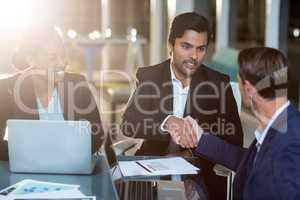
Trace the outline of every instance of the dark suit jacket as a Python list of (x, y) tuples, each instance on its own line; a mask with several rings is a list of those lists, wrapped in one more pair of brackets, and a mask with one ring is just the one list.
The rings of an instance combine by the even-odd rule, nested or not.
[[(0, 80), (0, 97), (1, 101), (0, 108), (0, 160), (8, 160), (7, 142), (3, 140), (4, 134), (5, 134), (6, 122), (9, 119), (39, 119), (39, 116), (37, 108), (36, 97), (33, 86), (33, 82), (28, 76), (22, 81), (20, 81), (25, 74), (17, 74)], [(88, 120), (92, 125), (92, 152), (95, 152), (100, 147), (103, 133), (100, 117), (94, 98), (83, 76), (79, 75), (71, 74), (66, 73), (62, 82), (57, 84), (61, 105), (65, 120)], [(89, 107), (91, 109), (85, 113), (80, 111), (81, 108), (83, 110)], [(31, 113), (24, 109), (24, 106), (32, 111)]]
[[(160, 153), (166, 153), (170, 139), (169, 134), (163, 133), (160, 129), (160, 125), (167, 116), (173, 112), (173, 93), (170, 68), (170, 59), (160, 64), (154, 66), (139, 68), (136, 75), (137, 87), (130, 99), (126, 110), (123, 116), (122, 130), (125, 135), (146, 139), (152, 141), (160, 141), (165, 146), (159, 146)], [(202, 64), (192, 78), (189, 92), (185, 109), (185, 116), (190, 115), (198, 121), (206, 131), (209, 131), (214, 134), (230, 143), (242, 146), (243, 142), (243, 135), (240, 121), (235, 100), (229, 82), (229, 77), (213, 70)], [(153, 149), (157, 149), (157, 145)], [(206, 112), (211, 110), (211, 113)], [(233, 131), (230, 130), (233, 126)]]
[[(160, 125), (167, 116), (173, 112), (173, 93), (170, 68), (170, 59), (160, 64), (154, 66), (139, 68), (136, 75), (137, 87), (130, 99), (126, 110), (123, 117), (122, 130), (125, 135), (146, 139), (141, 150), (141, 154), (161, 155), (170, 152), (170, 137), (168, 133), (163, 133), (160, 129)], [(192, 78), (189, 92), (185, 109), (185, 116), (190, 115), (198, 121), (206, 131), (216, 134), (221, 138), (230, 143), (242, 146), (243, 142), (243, 135), (240, 121), (236, 105), (229, 82), (229, 77), (206, 67), (205, 65), (201, 65)], [(233, 127), (234, 131), (231, 131), (228, 136), (222, 131), (222, 127), (228, 127)], [(200, 168), (210, 168), (213, 166), (204, 161)], [(216, 111), (213, 113), (208, 113), (205, 111)], [(213, 97), (217, 92), (219, 97)]]
[[(138, 154), (161, 155), (171, 152), (178, 147), (171, 141), (168, 133), (164, 133), (160, 130), (160, 126), (163, 121), (168, 115), (173, 113), (173, 91), (171, 79), (170, 64), (170, 59), (160, 64), (154, 66), (139, 68), (136, 77), (136, 81), (137, 87), (130, 99), (126, 110), (123, 116), (122, 129), (124, 135), (146, 139), (141, 148)], [(243, 135), (240, 121), (235, 100), (229, 82), (229, 77), (213, 70), (202, 64), (192, 78), (184, 115), (189, 115), (198, 120), (198, 122), (205, 130), (215, 134), (229, 143), (242, 146), (243, 142)], [(201, 167), (204, 177), (205, 184), (208, 185), (208, 190), (212, 190), (211, 194), (216, 193), (217, 183), (221, 181), (211, 178), (215, 177), (212, 168), (214, 164), (200, 157), (197, 161), (197, 165)], [(214, 111), (209, 113), (206, 111)]]
[(213, 161), (223, 165), (236, 172), (234, 183), (234, 199), (239, 199), (250, 200), (255, 199), (259, 200), (274, 199), (300, 199), (300, 136), (299, 132), (300, 128), (300, 114), (291, 104), (284, 112), (280, 114), (268, 131), (260, 150), (256, 156), (256, 160), (254, 165), (254, 159), (256, 152), (256, 140), (254, 140), (249, 149), (244, 149), (240, 147), (229, 144), (222, 140), (210, 135), (203, 135), (200, 140), (196, 152), (200, 155), (204, 156)]

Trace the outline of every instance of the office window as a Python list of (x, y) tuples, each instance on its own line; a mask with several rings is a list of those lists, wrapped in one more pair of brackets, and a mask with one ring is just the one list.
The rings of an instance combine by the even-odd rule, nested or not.
[(211, 59), (215, 50), (215, 46), (216, 38), (215, 36), (216, 32), (216, 0), (197, 0), (194, 2), (195, 10), (195, 11), (207, 17), (210, 23), (211, 33), (210, 38), (210, 42), (208, 50), (206, 56), (206, 61), (209, 62), (210, 62)]
[(287, 51), (287, 55), (289, 62), (290, 75), (289, 78), (289, 96), (293, 103), (294, 103), (299, 106), (299, 88), (300, 70), (299, 66), (300, 60), (300, 12), (299, 14), (300, 2), (297, 0), (290, 0), (289, 11), (290, 9), (289, 15), (288, 34)]
[(234, 48), (240, 49), (249, 47), (254, 46), (260, 46), (264, 45), (265, 25), (265, 19), (266, 21), (265, 12), (265, 1), (257, 0), (246, 0), (242, 1), (236, 0), (231, 0), (231, 11), (230, 24), (232, 32), (230, 34), (230, 46)]

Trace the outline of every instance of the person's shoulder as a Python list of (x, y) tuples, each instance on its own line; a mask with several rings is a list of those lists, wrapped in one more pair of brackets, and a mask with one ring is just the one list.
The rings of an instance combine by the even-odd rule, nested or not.
[(149, 66), (141, 67), (138, 68), (138, 72), (141, 73), (149, 73), (154, 74), (159, 73), (163, 71), (165, 67), (169, 66), (170, 64), (169, 60), (165, 60), (167, 61), (164, 61), (158, 64)]
[(298, 131), (300, 128), (300, 113), (296, 107), (291, 103), (290, 104), (288, 108), (288, 115), (286, 121), (287, 119), (288, 125), (288, 129), (294, 130), (293, 131), (294, 136), (299, 138), (299, 143), (300, 141), (300, 133), (299, 135)]
[(137, 70), (137, 77), (139, 78), (151, 80), (161, 76), (169, 65), (170, 65), (170, 61), (168, 60), (165, 61), (155, 65), (150, 66), (140, 67)]
[(65, 73), (65, 75), (64, 75), (66, 80), (69, 81), (75, 82), (79, 82), (86, 81), (86, 80), (85, 76), (81, 75), (82, 74), (69, 73)]
[(4, 81), (10, 80), (15, 78), (13, 77), (16, 77), (16, 74), (0, 74), (0, 80), (1, 82)]
[(23, 74), (19, 73), (14, 73), (12, 74), (1, 74), (0, 77), (0, 98), (10, 98), (11, 93), (12, 95), (12, 89), (16, 86), (14, 85), (19, 84), (19, 86), (22, 86), (24, 84), (21, 82), (18, 83), (18, 80), (23, 81), (21, 80), (25, 78), (20, 76)]
[(20, 76), (23, 74), (20, 72), (16, 72), (18, 73), (5, 74), (1, 74), (0, 77), (0, 84), (1, 86), (5, 86), (5, 88), (7, 84), (14, 84), (17, 80), (21, 78), (23, 79), (27, 78), (25, 77)]
[(300, 126), (299, 120), (300, 122), (300, 113), (294, 105), (290, 104), (286, 110), (282, 112), (272, 126), (273, 131), (275, 131), (276, 135), (275, 137), (277, 138), (275, 141), (276, 145), (273, 145), (277, 147), (276, 148), (280, 149), (290, 145), (291, 144), (296, 142), (294, 141), (298, 141), (299, 145), (299, 152), (300, 150), (300, 136), (299, 132)]

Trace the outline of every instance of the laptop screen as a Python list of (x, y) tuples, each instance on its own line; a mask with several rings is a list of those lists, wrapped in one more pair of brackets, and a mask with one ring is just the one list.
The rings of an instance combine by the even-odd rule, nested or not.
[(147, 199), (152, 200), (157, 200), (157, 189), (156, 182), (154, 181), (147, 181), (142, 179), (136, 180), (131, 180), (129, 179), (127, 180), (122, 177), (121, 173), (118, 167), (116, 167), (117, 165), (117, 157), (113, 148), (112, 141), (109, 135), (108, 135), (105, 142), (104, 147), (106, 158), (110, 168), (110, 174), (113, 185), (114, 192), (118, 199), (123, 200), (127, 199), (134, 200), (144, 199), (147, 200)]
[(117, 165), (117, 158), (115, 153), (113, 147), (112, 141), (110, 136), (108, 135), (104, 146), (107, 159), (109, 166), (111, 169)]
[(9, 119), (7, 121), (8, 139), (9, 163), (10, 171), (14, 172), (23, 173), (72, 174), (88, 174), (92, 173), (91, 130), (91, 124), (87, 121), (79, 121), (33, 120)]

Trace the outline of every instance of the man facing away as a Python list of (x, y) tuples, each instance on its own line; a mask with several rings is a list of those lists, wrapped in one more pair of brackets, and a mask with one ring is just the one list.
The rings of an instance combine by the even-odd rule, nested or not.
[[(254, 132), (255, 138), (248, 149), (229, 144), (223, 140), (209, 134), (205, 134), (195, 120), (188, 116), (184, 119), (186, 130), (180, 133), (180, 138), (178, 143), (183, 146), (197, 146), (195, 153), (215, 162), (223, 165), (236, 172), (233, 184), (233, 198), (238, 200), (263, 199), (270, 199), (274, 200), (285, 199), (293, 200), (300, 199), (300, 137), (299, 130), (300, 112), (289, 101), (287, 97), (287, 85), (288, 69), (287, 60), (281, 52), (275, 49), (266, 47), (258, 47), (241, 50), (238, 60), (239, 64), (238, 72), (239, 85), (244, 105), (249, 106), (258, 122), (258, 126)], [(176, 134), (170, 133), (177, 138)], [(194, 140), (196, 134), (198, 138)]]
[[(168, 44), (170, 52), (170, 59), (156, 65), (147, 67), (139, 68), (136, 75), (136, 89), (131, 97), (124, 115), (121, 127), (123, 132), (127, 136), (141, 138), (145, 139), (143, 145), (137, 153), (139, 155), (164, 155), (177, 152), (192, 152), (194, 149), (182, 148), (177, 144), (176, 138), (172, 139), (167, 130), (176, 129), (179, 133), (184, 131), (183, 121), (181, 118), (189, 115), (198, 120), (199, 125), (204, 129), (231, 144), (243, 146), (243, 134), (235, 100), (230, 85), (229, 77), (206, 67), (203, 62), (208, 47), (209, 39), (209, 24), (206, 18), (193, 12), (180, 14), (174, 18), (169, 35)], [(214, 163), (200, 157), (197, 162), (202, 171), (202, 174), (209, 193), (210, 199), (225, 199), (226, 183), (224, 178), (216, 176), (213, 171)]]

